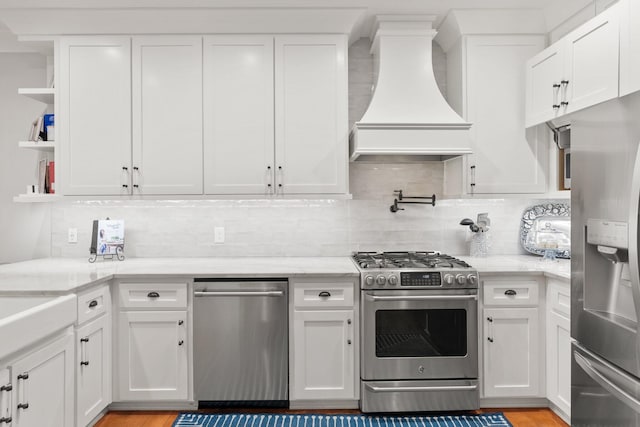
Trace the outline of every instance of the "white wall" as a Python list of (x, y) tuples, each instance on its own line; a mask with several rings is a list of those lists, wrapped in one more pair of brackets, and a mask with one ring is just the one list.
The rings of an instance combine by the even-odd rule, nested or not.
[(46, 73), (46, 61), (43, 55), (28, 53), (0, 53), (0, 222), (1, 226), (0, 251), (0, 263), (11, 262), (49, 256), (51, 231), (50, 222), (50, 207), (46, 204), (17, 204), (12, 201), (13, 196), (24, 193), (26, 185), (30, 183), (37, 183), (37, 162), (40, 154), (35, 151), (18, 149), (18, 141), (25, 139), (31, 122), (44, 111), (45, 105), (17, 94), (17, 87), (41, 87), (45, 85)]

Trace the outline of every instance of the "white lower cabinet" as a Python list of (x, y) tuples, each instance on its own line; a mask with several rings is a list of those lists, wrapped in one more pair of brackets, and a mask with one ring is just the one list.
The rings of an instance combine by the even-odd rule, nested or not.
[[(74, 345), (72, 332), (68, 332), (63, 336), (38, 350), (32, 352), (10, 364), (12, 392), (10, 399), (11, 410), (2, 409), (12, 418), (11, 427), (49, 427), (72, 426), (74, 422)], [(2, 394), (3, 403), (7, 400), (6, 392)]]
[(484, 329), (484, 397), (520, 397), (537, 396), (540, 392), (538, 379), (540, 361), (537, 355), (539, 347), (539, 308), (495, 308), (493, 309), (484, 309), (485, 322)]
[(118, 330), (118, 394), (121, 401), (186, 400), (189, 396), (187, 336), (187, 311), (132, 311), (119, 313)]
[(358, 329), (358, 300), (353, 298), (357, 282), (350, 280), (335, 280), (307, 278), (302, 278), (291, 281), (292, 291), (290, 295), (290, 395), (291, 407), (299, 409), (306, 407), (356, 407), (359, 396)]
[(106, 408), (111, 402), (112, 389), (111, 385), (112, 379), (111, 319), (111, 315), (104, 315), (76, 330), (76, 426), (81, 427), (86, 426)]
[(353, 329), (354, 310), (331, 311), (295, 311), (293, 323), (294, 333), (294, 352), (295, 356), (294, 371), (295, 382), (290, 393), (292, 399), (341, 399), (354, 398), (355, 386), (355, 359)]
[(544, 342), (541, 332), (541, 320), (539, 304), (539, 295), (544, 295), (544, 281), (532, 276), (512, 277), (499, 276), (482, 278), (481, 285), (483, 307), (481, 323), (482, 327), (482, 377), (483, 387), (482, 398), (544, 397), (544, 391), (542, 386), (544, 367)]
[(571, 403), (571, 343), (569, 302), (570, 304), (570, 286), (568, 281), (549, 280), (547, 296), (546, 351), (547, 373), (546, 377), (546, 392), (548, 400), (562, 412), (561, 416), (566, 419), (570, 419)]
[(0, 370), (0, 424), (6, 425), (10, 425), (12, 418), (12, 389), (11, 378), (9, 369), (5, 368)]

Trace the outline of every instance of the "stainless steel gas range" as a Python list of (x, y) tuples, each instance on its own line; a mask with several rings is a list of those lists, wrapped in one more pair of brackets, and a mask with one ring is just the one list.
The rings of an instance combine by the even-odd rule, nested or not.
[(436, 252), (387, 252), (381, 253), (359, 252), (353, 254), (353, 259), (361, 272), (361, 408), (362, 412), (396, 412), (470, 410), (479, 408), (478, 367), (477, 284), (478, 273), (464, 261)]

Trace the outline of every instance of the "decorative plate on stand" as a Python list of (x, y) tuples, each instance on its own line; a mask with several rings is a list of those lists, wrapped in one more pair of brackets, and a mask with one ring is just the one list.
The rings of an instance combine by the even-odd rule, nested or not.
[(526, 209), (522, 215), (520, 230), (520, 240), (523, 247), (526, 251), (538, 255), (544, 255), (546, 251), (553, 250), (557, 258), (571, 258), (571, 209), (569, 205), (564, 203), (547, 203), (532, 206)]

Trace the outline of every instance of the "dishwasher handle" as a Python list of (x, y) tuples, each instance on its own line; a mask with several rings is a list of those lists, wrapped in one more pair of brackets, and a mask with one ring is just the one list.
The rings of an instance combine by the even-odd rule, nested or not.
[(195, 291), (194, 294), (195, 297), (245, 297), (243, 296), (252, 297), (279, 297), (284, 296), (284, 291), (278, 290), (274, 290), (272, 291)]

